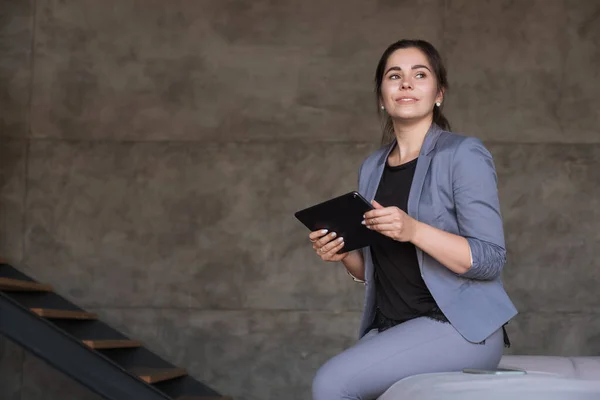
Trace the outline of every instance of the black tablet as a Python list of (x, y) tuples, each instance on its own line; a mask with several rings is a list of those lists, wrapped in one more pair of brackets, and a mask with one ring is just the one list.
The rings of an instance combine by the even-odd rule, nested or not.
[(302, 210), (295, 213), (295, 217), (307, 227), (311, 231), (316, 231), (322, 229), (327, 229), (330, 233), (335, 231), (338, 237), (343, 237), (345, 245), (339, 253), (343, 253), (368, 246), (374, 243), (379, 238), (380, 234), (367, 228), (362, 223), (364, 213), (375, 208), (358, 192), (354, 191)]

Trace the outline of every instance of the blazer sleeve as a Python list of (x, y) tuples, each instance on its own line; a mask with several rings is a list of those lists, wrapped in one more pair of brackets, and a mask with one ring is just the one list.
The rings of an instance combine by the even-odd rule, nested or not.
[(499, 277), (506, 261), (506, 253), (502, 219), (500, 209), (497, 187), (497, 177), (493, 160), (490, 153), (478, 138), (468, 137), (460, 143), (454, 155), (452, 175), (453, 183), (453, 190), (459, 233), (469, 242), (472, 258), (472, 264), (470, 269), (460, 276), (467, 278), (481, 280), (493, 280)]

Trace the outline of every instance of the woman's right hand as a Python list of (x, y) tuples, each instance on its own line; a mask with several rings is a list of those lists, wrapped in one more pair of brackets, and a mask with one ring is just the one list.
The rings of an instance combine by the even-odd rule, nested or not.
[(350, 252), (346, 252), (341, 254), (336, 253), (343, 248), (344, 244), (343, 238), (336, 238), (336, 233), (334, 232), (328, 233), (327, 229), (326, 230), (313, 231), (309, 234), (309, 238), (312, 243), (313, 248), (323, 261), (335, 262), (342, 261)]

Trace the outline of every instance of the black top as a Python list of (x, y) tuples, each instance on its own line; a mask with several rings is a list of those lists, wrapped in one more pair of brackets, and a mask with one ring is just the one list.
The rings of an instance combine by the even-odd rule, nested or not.
[[(376, 292), (376, 304), (383, 316), (398, 321), (403, 321), (425, 315), (437, 306), (431, 294), (421, 276), (418, 264), (415, 246), (409, 242), (399, 242), (385, 236), (381, 241), (371, 247), (374, 265)], [(416, 159), (402, 165), (393, 167), (386, 164), (375, 198), (384, 207), (395, 206), (406, 212), (409, 194), (417, 162)]]
[[(376, 296), (376, 304), (377, 308), (372, 328), (378, 328), (380, 332), (410, 319), (422, 316), (426, 316), (442, 322), (449, 322), (437, 305), (420, 274), (415, 246), (408, 242), (401, 242), (382, 236), (381, 240), (371, 246), (375, 274)], [(406, 213), (409, 195), (417, 163), (416, 159), (400, 166), (392, 167), (386, 164), (375, 198), (383, 207), (396, 206)], [(504, 345), (510, 348), (510, 341), (503, 325)]]

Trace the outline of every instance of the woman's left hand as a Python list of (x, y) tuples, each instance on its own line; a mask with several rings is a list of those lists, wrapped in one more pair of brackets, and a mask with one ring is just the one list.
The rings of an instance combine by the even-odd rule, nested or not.
[(377, 202), (373, 200), (372, 203), (375, 209), (365, 213), (363, 223), (367, 228), (378, 232), (395, 240), (403, 242), (408, 242), (412, 241), (416, 231), (418, 222), (399, 208), (394, 206), (390, 207), (384, 207)]

